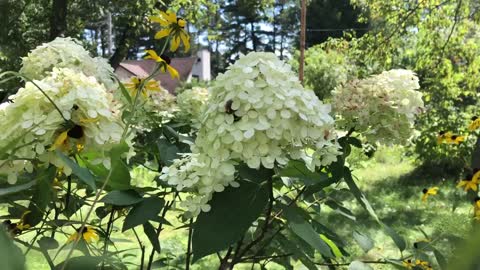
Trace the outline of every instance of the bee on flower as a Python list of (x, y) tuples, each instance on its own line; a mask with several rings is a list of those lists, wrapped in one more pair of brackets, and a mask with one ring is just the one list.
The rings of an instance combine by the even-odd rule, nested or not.
[(84, 134), (84, 127), (77, 125), (73, 125), (72, 127), (60, 133), (56, 138), (54, 142), (50, 148), (51, 151), (58, 149), (63, 152), (75, 152), (77, 153), (83, 150), (85, 141)]
[(480, 129), (480, 118), (477, 116), (473, 116), (471, 119), (471, 123), (469, 124), (468, 129), (470, 131), (474, 131), (478, 129), (479, 127)]
[(131, 97), (135, 97), (141, 86), (143, 82), (144, 84), (143, 88), (141, 92), (141, 93), (144, 98), (147, 98), (148, 94), (148, 92), (158, 92), (162, 90), (159, 82), (154, 80), (149, 80), (145, 82), (144, 83), (145, 79), (136, 77), (131, 77), (130, 81), (128, 82), (123, 83), (125, 87), (130, 93)]
[(179, 74), (177, 70), (170, 65), (171, 61), (169, 57), (164, 55), (158, 56), (158, 54), (153, 50), (146, 50), (147, 55), (143, 58), (146, 59), (151, 59), (157, 62), (162, 67), (160, 67), (163, 72), (169, 72), (172, 78), (179, 78)]
[(461, 180), (456, 187), (461, 188), (463, 187), (466, 193), (470, 188), (473, 191), (477, 191), (478, 189), (478, 185), (480, 181), (480, 170), (476, 169), (475, 170), (473, 177), (472, 175), (467, 176), (467, 180)]
[(89, 244), (90, 243), (96, 242), (100, 239), (99, 238), (97, 231), (94, 228), (90, 227), (84, 227), (82, 231), (78, 230), (67, 239), (67, 243), (70, 243), (74, 241), (80, 237), (87, 243)]
[(429, 188), (424, 188), (422, 191), (423, 195), (422, 196), (422, 202), (426, 202), (429, 196), (432, 196), (437, 195), (439, 188), (437, 187), (433, 187)]
[(186, 21), (182, 18), (178, 17), (174, 12), (168, 11), (164, 12), (160, 11), (158, 16), (151, 16), (150, 19), (151, 21), (159, 24), (163, 29), (156, 33), (155, 39), (159, 39), (170, 36), (171, 38), (170, 51), (175, 52), (182, 42), (185, 52), (188, 52), (190, 48), (190, 38), (188, 34), (185, 29)]

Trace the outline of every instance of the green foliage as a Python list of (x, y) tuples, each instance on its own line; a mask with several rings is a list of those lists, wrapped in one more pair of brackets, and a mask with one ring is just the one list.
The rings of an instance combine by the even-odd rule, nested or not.
[(302, 239), (312, 247), (320, 252), (320, 254), (329, 258), (333, 258), (334, 257), (331, 250), (329, 246), (320, 236), (313, 228), (309, 223), (302, 215), (299, 209), (295, 207), (290, 207), (285, 210), (285, 216), (288, 222), (288, 225), (292, 232)]
[(2, 268), (6, 270), (25, 270), (25, 258), (20, 248), (15, 245), (12, 240), (7, 233), (4, 228), (0, 228), (0, 258), (2, 261)]
[(154, 197), (146, 198), (134, 206), (130, 211), (126, 217), (123, 226), (122, 231), (125, 231), (134, 227), (145, 223), (151, 220), (157, 220), (160, 212), (164, 206), (164, 200), (160, 198)]
[(460, 145), (440, 145), (436, 142), (439, 131), (450, 131), (456, 134), (467, 135), (467, 127), (472, 116), (477, 114), (477, 90), (480, 85), (478, 73), (479, 67), (479, 51), (476, 25), (478, 17), (472, 1), (455, 1), (451, 2), (427, 1), (417, 2), (391, 1), (387, 3), (383, 1), (370, 0), (368, 1), (353, 1), (358, 7), (365, 10), (364, 18), (368, 18), (371, 22), (372, 30), (360, 39), (355, 39), (350, 42), (351, 49), (348, 54), (352, 56), (363, 74), (370, 74), (377, 70), (396, 68), (400, 67), (414, 70), (418, 74), (427, 110), (418, 120), (416, 127), (421, 133), (415, 142), (415, 152), (419, 154), (419, 158), (429, 167), (441, 168), (445, 172), (453, 172), (467, 165), (474, 140), (470, 140)]
[(236, 188), (228, 188), (224, 191), (213, 196), (211, 203), (211, 211), (199, 215), (193, 227), (192, 245), (194, 257), (193, 258), (194, 262), (205, 256), (221, 251), (243, 238), (243, 236), (252, 224), (260, 215), (263, 211), (268, 201), (268, 189), (265, 182), (252, 182), (242, 181), (240, 187)]
[[(305, 63), (304, 74), (305, 86), (315, 91), (316, 95), (322, 100), (329, 97), (332, 90), (338, 85), (346, 82), (356, 77), (354, 66), (345, 54), (334, 49), (329, 49), (322, 45), (317, 45), (308, 49), (305, 53)], [(299, 54), (297, 53), (291, 62), (292, 62), (294, 68), (298, 69), (298, 62)]]
[(105, 195), (100, 201), (109, 204), (117, 206), (127, 206), (136, 204), (142, 201), (142, 198), (136, 191), (132, 190), (114, 190)]

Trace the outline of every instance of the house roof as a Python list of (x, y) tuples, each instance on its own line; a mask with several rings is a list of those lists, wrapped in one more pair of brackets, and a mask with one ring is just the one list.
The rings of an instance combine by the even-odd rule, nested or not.
[[(187, 80), (192, 70), (194, 64), (198, 59), (195, 57), (190, 57), (186, 58), (172, 58), (170, 65), (177, 70), (180, 76), (180, 80), (171, 78), (170, 74), (166, 73), (161, 73), (155, 76), (154, 79), (160, 82), (162, 87), (163, 87), (173, 94), (177, 86), (183, 81)], [(153, 72), (156, 64), (154, 60), (149, 59), (147, 60), (127, 60), (123, 61), (115, 71), (120, 80), (125, 80), (133, 76), (140, 77), (146, 77)]]

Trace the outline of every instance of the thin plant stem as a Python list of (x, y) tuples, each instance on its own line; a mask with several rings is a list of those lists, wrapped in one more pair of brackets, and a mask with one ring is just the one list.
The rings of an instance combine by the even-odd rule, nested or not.
[[(114, 209), (112, 208), (110, 213), (109, 220), (107, 224), (106, 235), (104, 243), (103, 252), (103, 257), (105, 257), (105, 256), (108, 251), (108, 241), (110, 237), (110, 234), (112, 229), (114, 213)], [(102, 269), (104, 269), (104, 262), (102, 262)]]
[[(166, 204), (163, 210), (161, 215), (162, 219), (164, 219), (167, 212), (170, 209), (178, 195), (178, 193), (175, 193), (175, 195), (171, 202)], [(153, 259), (155, 253), (155, 249), (152, 249), (151, 253), (150, 254), (146, 270), (151, 270)], [(158, 228), (157, 227), (156, 237), (158, 238), (162, 230), (163, 222), (160, 222)]]
[(187, 248), (186, 261), (186, 268), (184, 269), (189, 270), (190, 268), (190, 262), (192, 251), (191, 253), (191, 248), (192, 242), (191, 244), (192, 239), (193, 229), (193, 219), (190, 219), (189, 225), (188, 236)]
[(141, 250), (141, 257), (140, 266), (139, 270), (143, 270), (144, 266), (145, 252), (145, 247), (142, 243), (139, 237), (137, 232), (136, 232), (135, 228), (132, 228), (133, 231), (138, 243)]

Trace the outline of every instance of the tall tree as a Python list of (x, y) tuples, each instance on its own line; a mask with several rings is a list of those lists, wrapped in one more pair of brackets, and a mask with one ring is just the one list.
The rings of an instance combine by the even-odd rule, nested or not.
[(59, 36), (62, 36), (66, 34), (67, 28), (67, 14), (68, 0), (53, 0), (50, 18), (50, 40), (52, 40)]
[(307, 48), (325, 41), (330, 37), (337, 38), (344, 36), (344, 32), (350, 32), (354, 31), (358, 36), (360, 36), (367, 32), (368, 23), (364, 22), (359, 22), (359, 19), (362, 14), (362, 10), (350, 4), (350, 0), (311, 0), (307, 9), (307, 29), (306, 44)]

